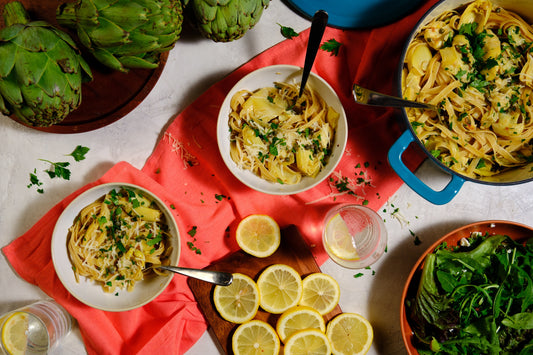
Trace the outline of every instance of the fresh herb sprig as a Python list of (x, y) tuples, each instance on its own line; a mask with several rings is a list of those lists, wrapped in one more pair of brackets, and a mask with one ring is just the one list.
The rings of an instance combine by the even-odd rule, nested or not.
[[(50, 164), (50, 168), (44, 171), (50, 179), (58, 178), (66, 180), (70, 180), (71, 172), (69, 168), (70, 164), (69, 162), (54, 162), (47, 159), (37, 159), (40, 161)], [(70, 156), (77, 162), (84, 160), (86, 155), (90, 151), (90, 148), (79, 145), (70, 153), (65, 156)], [(37, 174), (37, 169), (33, 169), (35, 170), (30, 174), (30, 183), (26, 186), (30, 189), (33, 185), (37, 187), (37, 192), (42, 194), (45, 190), (42, 187), (44, 183), (40, 180)]]

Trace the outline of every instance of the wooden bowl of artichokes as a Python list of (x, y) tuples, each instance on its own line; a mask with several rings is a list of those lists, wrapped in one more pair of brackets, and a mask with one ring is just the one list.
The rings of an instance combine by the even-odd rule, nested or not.
[[(4, 20), (0, 34), (0, 54), (2, 61), (0, 72), (0, 112), (27, 126), (44, 131), (59, 133), (74, 133), (97, 129), (118, 120), (129, 112), (145, 98), (157, 81), (166, 62), (168, 51), (179, 37), (183, 18), (181, 4), (178, 0), (175, 6), (161, 6), (170, 1), (153, 1), (154, 5), (149, 8), (140, 6), (137, 1), (121, 0), (104, 9), (99, 9), (92, 0), (78, 0), (74, 3), (41, 1), (2, 1), (0, 3)], [(164, 19), (170, 20), (158, 26), (152, 25)], [(146, 30), (146, 26), (151, 26), (152, 32)], [(148, 17), (149, 21), (137, 20)], [(120, 17), (116, 13), (128, 14)]]
[[(259, 21), (264, 8), (268, 6), (269, 0), (234, 0), (223, 2), (214, 2), (198, 0), (61, 0), (57, 2), (21, 0), (0, 0), (4, 23), (0, 25), (0, 112), (27, 126), (44, 131), (59, 133), (73, 133), (87, 131), (102, 127), (119, 119), (128, 113), (144, 99), (158, 80), (170, 51), (180, 37), (184, 17), (188, 16), (191, 24), (202, 36), (217, 42), (229, 42), (240, 38)], [(246, 7), (235, 16), (224, 17), (228, 10), (239, 4)]]

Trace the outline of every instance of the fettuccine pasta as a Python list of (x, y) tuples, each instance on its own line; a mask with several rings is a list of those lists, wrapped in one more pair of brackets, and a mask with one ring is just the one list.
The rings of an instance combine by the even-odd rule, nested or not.
[(531, 140), (533, 136), (532, 106), (533, 80), (533, 28), (516, 14), (494, 5), (488, 0), (478, 0), (461, 9), (446, 12), (421, 28), (406, 52), (402, 81), (403, 96), (408, 99), (433, 104), (439, 108), (440, 117), (433, 111), (414, 109), (407, 110), (409, 120), (418, 137), (430, 153), (451, 169), (465, 176), (482, 179), (515, 167), (523, 166), (533, 161)]
[(339, 114), (323, 100), (313, 88), (306, 87), (301, 97), (298, 97), (299, 86), (293, 84), (277, 82), (273, 87), (262, 88), (253, 92), (246, 90), (239, 91), (232, 97), (230, 105), (232, 110), (229, 116), (229, 125), (231, 133), (230, 152), (232, 160), (241, 168), (250, 170), (265, 180), (285, 184), (297, 184), (304, 176), (315, 177), (327, 163), (333, 145)]
[(149, 199), (137, 191), (129, 188), (122, 188), (118, 191), (112, 190), (102, 198), (83, 208), (69, 230), (67, 241), (67, 248), (77, 283), (80, 276), (84, 276), (95, 281), (100, 284), (105, 292), (114, 292), (116, 288), (122, 289), (133, 290), (135, 283), (144, 279), (146, 273), (162, 274), (156, 269), (145, 270), (152, 265), (168, 264), (171, 251), (170, 242), (170, 235), (161, 210)]

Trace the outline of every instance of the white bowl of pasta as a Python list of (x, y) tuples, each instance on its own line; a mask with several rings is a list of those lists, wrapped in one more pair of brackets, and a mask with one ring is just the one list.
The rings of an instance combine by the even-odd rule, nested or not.
[(51, 247), (53, 264), (60, 281), (71, 294), (80, 301), (91, 307), (107, 311), (127, 311), (149, 303), (165, 289), (172, 279), (172, 275), (156, 272), (148, 266), (162, 264), (177, 265), (180, 253), (179, 230), (169, 208), (153, 193), (139, 186), (126, 183), (107, 183), (90, 188), (75, 198), (65, 209), (56, 223), (53, 233)]
[[(432, 104), (438, 107), (439, 112), (416, 109), (402, 109), (408, 128), (389, 152), (389, 161), (392, 167), (409, 186), (426, 199), (436, 204), (444, 204), (450, 201), (466, 181), (499, 186), (533, 181), (533, 56), (531, 52), (533, 37), (533, 2), (524, 0), (443, 0), (436, 3), (419, 21), (405, 45), (400, 64), (398, 79), (399, 86), (398, 90), (404, 98)], [(452, 177), (450, 181), (441, 191), (433, 190), (408, 170), (401, 160), (401, 156), (411, 142), (417, 142), (429, 158)]]
[(345, 149), (347, 138), (347, 125), (346, 114), (340, 101), (334, 90), (326, 81), (312, 72), (302, 96), (298, 97), (302, 68), (290, 65), (273, 65), (256, 70), (243, 77), (229, 92), (220, 108), (217, 127), (217, 137), (220, 153), (226, 165), (236, 178), (252, 189), (272, 195), (287, 195), (299, 193), (314, 187), (331, 174), (341, 159)]

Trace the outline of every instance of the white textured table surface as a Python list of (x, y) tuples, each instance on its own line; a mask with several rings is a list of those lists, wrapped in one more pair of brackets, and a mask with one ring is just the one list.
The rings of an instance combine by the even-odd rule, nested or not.
[[(0, 115), (0, 157), (4, 171), (0, 176), (0, 246), (6, 245), (25, 232), (59, 201), (84, 185), (97, 179), (117, 162), (127, 161), (139, 169), (143, 166), (170, 121), (210, 86), (260, 52), (283, 40), (277, 23), (291, 27), (298, 32), (309, 27), (309, 21), (299, 16), (278, 0), (273, 0), (256, 27), (239, 40), (231, 43), (216, 43), (199, 37), (187, 28), (170, 55), (161, 77), (150, 94), (134, 111), (115, 123), (91, 132), (60, 135), (41, 132), (21, 126), (10, 119)], [(456, 197), (447, 205), (435, 206), (421, 198), (404, 185), (379, 212), (385, 220), (389, 235), (388, 250), (382, 259), (372, 266), (372, 270), (363, 270), (364, 276), (353, 278), (358, 271), (344, 269), (329, 261), (323, 265), (322, 270), (334, 276), (341, 285), (341, 306), (344, 311), (360, 313), (369, 319), (374, 326), (375, 338), (370, 354), (406, 354), (401, 336), (399, 318), (400, 298), (404, 283), (413, 264), (430, 244), (443, 235), (468, 223), (491, 219), (508, 220), (533, 225), (533, 187), (531, 183), (505, 187), (497, 187), (466, 183)], [(0, 258), (0, 314), (47, 296), (37, 288), (25, 282), (16, 275), (2, 254)], [(55, 179), (46, 181), (44, 194), (39, 194), (33, 189), (28, 189), (29, 175), (35, 169), (47, 168), (38, 159), (43, 158), (59, 162), (78, 145), (88, 146), (90, 150), (85, 160), (73, 166), (70, 181)], [(59, 354), (84, 354), (85, 350), (77, 327), (54, 353)], [(416, 174), (433, 186), (441, 186), (448, 178), (426, 161)], [(190, 350), (188, 354), (215, 354), (219, 351), (209, 330)], [(405, 218), (403, 223), (391, 216), (391, 203)], [(421, 245), (415, 246), (413, 232), (423, 241)]]

